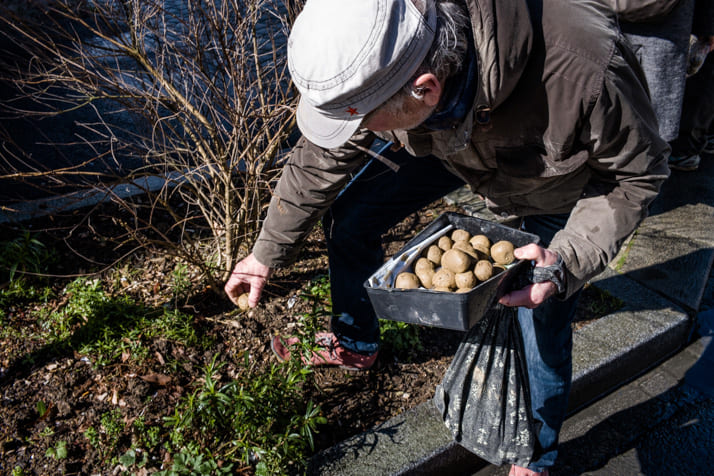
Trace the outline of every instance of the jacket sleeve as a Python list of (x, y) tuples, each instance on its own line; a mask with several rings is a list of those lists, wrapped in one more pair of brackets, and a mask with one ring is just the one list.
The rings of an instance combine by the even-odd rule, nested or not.
[(354, 144), (368, 148), (374, 138), (373, 134), (365, 131), (356, 134), (346, 146), (332, 149), (322, 149), (302, 137), (293, 149), (284, 167), (268, 208), (267, 214), (254, 247), (253, 252), (258, 261), (269, 267), (282, 267), (294, 262), (306, 237), (359, 167), (366, 162), (366, 154), (360, 152)]
[(601, 91), (594, 96), (592, 110), (586, 117), (580, 141), (591, 150), (587, 165), (590, 171), (590, 179), (581, 198), (576, 204), (564, 229), (556, 234), (549, 248), (563, 257), (566, 268), (567, 296), (571, 295), (589, 279), (602, 272), (617, 253), (624, 240), (632, 233), (647, 215), (648, 206), (656, 197), (663, 182), (669, 175), (668, 163), (669, 145), (659, 137), (657, 122), (636, 61), (627, 51), (617, 48), (605, 73)]
[(661, 20), (667, 16), (678, 4), (681, 0), (606, 0), (606, 2), (622, 21), (637, 23), (645, 22), (656, 22)]

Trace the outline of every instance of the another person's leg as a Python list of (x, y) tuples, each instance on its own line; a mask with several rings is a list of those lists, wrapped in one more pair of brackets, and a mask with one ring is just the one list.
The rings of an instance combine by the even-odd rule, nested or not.
[[(579, 292), (565, 301), (553, 297), (535, 309), (519, 308), (518, 315), (525, 345), (530, 385), (532, 410), (534, 417), (540, 426), (538, 441), (540, 445), (535, 460), (528, 469), (538, 472), (544, 471), (554, 464), (557, 454), (558, 435), (565, 416), (571, 383), (572, 365), (572, 335), (571, 324), (574, 316)], [(564, 227), (567, 220), (567, 215), (527, 217), (524, 221), (524, 229), (541, 237), (543, 247), (547, 246), (556, 232)], [(515, 466), (511, 474), (519, 474)]]
[(681, 0), (673, 10), (664, 18), (656, 22), (621, 23), (621, 28), (632, 47), (645, 74), (653, 107), (658, 121), (660, 137), (669, 142), (677, 137), (678, 132), (685, 86), (689, 41), (694, 10), (694, 0)]
[(669, 163), (671, 169), (686, 171), (692, 171), (697, 169), (701, 159), (700, 155), (705, 151), (714, 116), (714, 54), (710, 53), (700, 70), (687, 80), (678, 138), (671, 142), (672, 151)]

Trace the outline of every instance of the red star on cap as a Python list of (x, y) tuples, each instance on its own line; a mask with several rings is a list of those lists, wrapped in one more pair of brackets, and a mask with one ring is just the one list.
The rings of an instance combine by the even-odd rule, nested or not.
[(347, 110), (347, 111), (350, 115), (351, 116), (358, 114), (358, 110), (352, 107), (348, 107)]

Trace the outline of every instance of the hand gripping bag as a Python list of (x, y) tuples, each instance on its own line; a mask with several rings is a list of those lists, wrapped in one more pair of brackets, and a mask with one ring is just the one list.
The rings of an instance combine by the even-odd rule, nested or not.
[(517, 317), (517, 308), (509, 308), (499, 304), (491, 310), (474, 326), (470, 329), (461, 343), (441, 383), (436, 390), (434, 401), (446, 425), (460, 445), (492, 464), (499, 465), (509, 463), (525, 467), (532, 461), (537, 443), (537, 429), (532, 415), (529, 384), (522, 336)]

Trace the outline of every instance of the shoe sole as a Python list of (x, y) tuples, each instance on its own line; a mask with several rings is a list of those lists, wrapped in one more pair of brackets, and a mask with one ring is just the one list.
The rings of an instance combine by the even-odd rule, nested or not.
[(689, 172), (698, 170), (699, 166), (700, 165), (691, 166), (687, 166), (671, 165), (670, 163), (669, 167), (671, 170), (675, 170), (680, 171)]
[(283, 358), (279, 353), (275, 346), (275, 339), (271, 339), (271, 344), (270, 342), (271, 349), (274, 354), (280, 363), (284, 362), (288, 359)]

